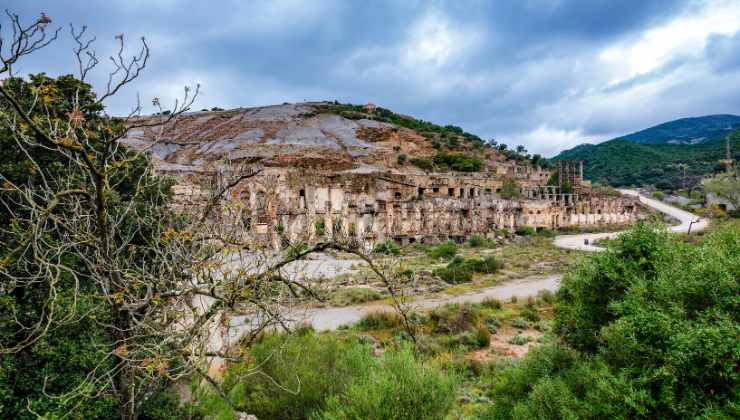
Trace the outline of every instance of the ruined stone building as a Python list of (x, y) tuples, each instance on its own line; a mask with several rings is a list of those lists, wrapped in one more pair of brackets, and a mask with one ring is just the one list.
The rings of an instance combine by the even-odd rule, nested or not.
[[(480, 147), (467, 153), (483, 156), (483, 166), (479, 172), (424, 171), (397, 157), (401, 155), (431, 159), (438, 152), (427, 138), (410, 129), (367, 118), (348, 118), (324, 110), (321, 103), (303, 103), (218, 112), (203, 112), (187, 114), (170, 129), (173, 134), (155, 144), (151, 142), (152, 134), (144, 130), (132, 134), (126, 143), (133, 147), (150, 149), (159, 172), (176, 177), (176, 201), (182, 209), (199, 207), (208, 195), (208, 181), (217, 177), (236, 176), (246, 168), (260, 167), (259, 175), (243, 180), (232, 188), (216, 222), (231, 226), (242, 235), (256, 244), (277, 248), (285, 241), (314, 241), (336, 235), (352, 236), (371, 244), (393, 239), (400, 243), (433, 243), (445, 240), (462, 241), (472, 235), (495, 235), (503, 230), (514, 231), (522, 227), (555, 229), (570, 226), (631, 223), (637, 216), (636, 202), (632, 198), (600, 196), (592, 193), (591, 185), (583, 180), (583, 164), (578, 162), (564, 162), (559, 165), (559, 186), (546, 185), (552, 174), (547, 170), (507, 160), (493, 149)], [(518, 198), (506, 199), (500, 194), (506, 180), (514, 180), (521, 193)], [(566, 182), (572, 187), (567, 193), (559, 187)]]

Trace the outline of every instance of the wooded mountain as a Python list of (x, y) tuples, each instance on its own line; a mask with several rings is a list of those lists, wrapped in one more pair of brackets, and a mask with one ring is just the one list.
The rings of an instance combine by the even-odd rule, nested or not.
[(694, 144), (707, 143), (713, 140), (722, 139), (733, 130), (740, 126), (740, 116), (724, 114), (697, 117), (683, 118), (664, 123), (633, 133), (620, 137), (614, 140), (626, 140), (643, 144)]
[(740, 128), (740, 117), (732, 115), (712, 115), (701, 117), (680, 119), (661, 124), (635, 133), (613, 139), (596, 145), (584, 144), (562, 152), (551, 160), (583, 160), (585, 165), (585, 177), (595, 182), (616, 186), (652, 184), (661, 189), (674, 189), (693, 185), (702, 177), (722, 170), (723, 166), (717, 162), (725, 156), (725, 137), (730, 134), (734, 160), (740, 158), (738, 129)]

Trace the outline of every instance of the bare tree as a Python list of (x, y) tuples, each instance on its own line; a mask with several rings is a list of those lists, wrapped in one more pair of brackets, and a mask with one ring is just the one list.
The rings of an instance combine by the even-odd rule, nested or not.
[[(225, 348), (213, 332), (237, 315), (250, 318), (248, 329), (238, 332), (245, 347), (265, 329), (291, 329), (290, 308), (317, 297), (311, 284), (289, 276), (284, 267), (312, 253), (333, 249), (353, 253), (365, 261), (386, 286), (410, 336), (416, 341), (415, 329), (406, 303), (403, 282), (391, 266), (378, 264), (354, 239), (337, 237), (308, 246), (303, 243), (288, 243), (286, 251), (272, 255), (243, 251), (251, 246), (222, 223), (214, 223), (224, 208), (223, 199), (231, 188), (262, 172), (256, 165), (231, 165), (215, 180), (197, 214), (174, 214), (162, 198), (169, 181), (155, 175), (147, 154), (124, 148), (122, 142), (133, 129), (154, 132), (153, 145), (165, 138), (181, 116), (189, 110), (198, 94), (198, 88), (184, 87), (183, 97), (165, 113), (159, 97), (151, 102), (160, 111), (153, 116), (143, 116), (140, 99), (125, 117), (111, 117), (104, 112), (104, 103), (138, 78), (147, 65), (151, 50), (143, 37), (136, 53), (127, 56), (123, 35), (117, 35), (118, 49), (108, 60), (113, 68), (107, 73), (105, 88), (97, 97), (83, 92), (86, 80), (101, 64), (85, 28), (70, 27), (80, 84), (75, 92), (66, 94), (65, 109), (55, 108), (44, 89), (19, 92), (7, 78), (0, 83), (0, 124), (8, 128), (16, 145), (38, 171), (39, 182), (21, 182), (0, 172), (0, 204), (12, 219), (12, 224), (0, 227), (0, 234), (14, 245), (0, 260), (0, 296), (28, 288), (39, 288), (45, 295), (39, 316), (29, 322), (16, 313), (2, 314), (18, 325), (11, 341), (0, 341), (0, 355), (22, 352), (60, 327), (91, 321), (108, 334), (109, 341), (97, 343), (104, 355), (76, 388), (51, 397), (64, 402), (114, 394), (120, 402), (120, 418), (135, 419), (147, 395), (160, 384), (200, 375), (236, 409), (208, 372), (214, 358), (237, 361), (239, 353)], [(12, 30), (9, 39), (0, 39), (0, 77), (13, 77), (12, 68), (24, 57), (45, 47), (58, 38), (59, 30), (49, 31), (50, 18), (45, 16), (25, 26), (17, 16), (7, 12)], [(34, 156), (39, 149), (65, 163), (63, 171), (50, 170)], [(92, 291), (100, 303), (94, 312), (76, 305), (84, 290)], [(60, 287), (72, 288), (72, 303), (59, 301)]]
[[(81, 91), (70, 94), (70, 108), (61, 113), (48, 104), (43, 89), (35, 89), (29, 100), (23, 100), (8, 82), (0, 85), (3, 110), (1, 123), (10, 129), (15, 142), (41, 174), (41, 183), (20, 183), (0, 173), (0, 200), (13, 219), (13, 226), (3, 226), (3, 234), (17, 245), (0, 260), (1, 292), (5, 294), (42, 284), (47, 296), (40, 316), (28, 324), (12, 313), (18, 327), (13, 342), (2, 342), (1, 353), (12, 353), (24, 350), (61, 325), (69, 325), (91, 316), (75, 308), (62, 310), (57, 298), (62, 278), (72, 278), (76, 297), (83, 287), (92, 287), (107, 313), (98, 326), (109, 333), (112, 341), (98, 344), (107, 354), (74, 390), (50, 397), (66, 400), (90, 398), (113, 392), (121, 403), (121, 418), (136, 418), (144, 397), (162, 380), (173, 381), (199, 373), (206, 375), (208, 357), (229, 357), (212, 344), (211, 328), (227, 311), (260, 314), (260, 329), (283, 323), (277, 311), (300, 294), (301, 285), (274, 273), (297, 255), (277, 260), (258, 258), (236, 265), (228, 263), (229, 250), (245, 246), (226, 239), (219, 224), (208, 223), (208, 217), (222, 197), (223, 190), (212, 194), (199, 220), (182, 220), (168, 210), (152, 192), (166, 188), (165, 181), (155, 175), (146, 155), (126, 150), (120, 142), (133, 130), (145, 128), (157, 132), (153, 144), (165, 137), (177, 118), (190, 109), (199, 89), (185, 87), (183, 97), (166, 113), (157, 97), (151, 101), (160, 111), (153, 117), (142, 117), (142, 104), (138, 100), (129, 114), (118, 119), (105, 114), (101, 105), (139, 77), (147, 64), (150, 49), (143, 37), (135, 55), (127, 57), (123, 35), (116, 36), (119, 49), (109, 59), (112, 67), (101, 95), (85, 98)], [(52, 21), (45, 16), (25, 27), (18, 16), (8, 13), (12, 32), (11, 38), (1, 40), (0, 75), (12, 76), (12, 68), (19, 60), (56, 40), (59, 31), (49, 32), (45, 27)], [(83, 83), (100, 62), (91, 47), (95, 39), (86, 37), (86, 28), (71, 28), (78, 65), (78, 78)], [(49, 170), (34, 160), (34, 149), (57, 155), (68, 167), (64, 176)], [(259, 172), (249, 169), (224, 185), (224, 190)], [(64, 261), (73, 255), (78, 265)]]

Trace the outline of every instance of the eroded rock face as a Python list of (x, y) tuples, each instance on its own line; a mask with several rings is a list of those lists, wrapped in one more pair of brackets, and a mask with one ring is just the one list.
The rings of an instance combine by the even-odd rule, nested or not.
[[(153, 130), (138, 130), (124, 142), (132, 148), (151, 151), (158, 172), (176, 176), (176, 206), (183, 211), (198, 212), (208, 195), (205, 190), (209, 183), (237, 175), (252, 165), (261, 167), (260, 175), (235, 184), (215, 221), (233, 228), (234, 234), (260, 245), (278, 248), (286, 241), (314, 241), (338, 235), (350, 236), (371, 244), (391, 239), (400, 242), (436, 242), (449, 239), (462, 241), (474, 234), (492, 236), (502, 229), (515, 230), (521, 227), (552, 228), (576, 225), (630, 223), (638, 216), (634, 201), (626, 198), (592, 196), (589, 185), (574, 178), (574, 193), (562, 194), (558, 187), (544, 186), (550, 177), (549, 171), (505, 160), (495, 149), (486, 148), (475, 152), (484, 163), (482, 171), (474, 173), (427, 173), (398, 159), (399, 155), (428, 158), (438, 152), (428, 140), (413, 130), (370, 119), (350, 119), (334, 114), (320, 112), (322, 103), (301, 103), (215, 112), (197, 112), (183, 116), (164, 130), (166, 137)], [(504, 200), (499, 193), (506, 179), (515, 179), (522, 189), (522, 199)]]

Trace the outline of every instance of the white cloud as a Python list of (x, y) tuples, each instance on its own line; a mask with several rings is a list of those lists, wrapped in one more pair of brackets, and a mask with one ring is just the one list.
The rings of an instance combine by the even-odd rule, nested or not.
[(512, 134), (513, 135), (503, 136), (500, 141), (514, 147), (517, 145), (524, 145), (532, 153), (538, 153), (550, 157), (565, 149), (571, 148), (579, 144), (591, 142), (583, 133), (581, 129), (568, 130), (551, 127), (546, 124), (542, 124), (532, 131)]
[(605, 49), (598, 55), (604, 64), (614, 70), (609, 84), (616, 84), (640, 75), (646, 74), (657, 69), (675, 59), (681, 57), (700, 58), (708, 40), (714, 34), (731, 35), (740, 30), (740, 3), (736, 0), (721, 0), (719, 1), (708, 1), (699, 3), (692, 14), (681, 16), (660, 26), (648, 29), (640, 34), (637, 38), (620, 42)]
[(448, 64), (474, 50), (479, 41), (478, 33), (461, 25), (454, 25), (445, 15), (435, 11), (430, 11), (413, 24), (409, 32), (407, 40), (398, 48), (403, 64), (409, 67), (424, 66), (440, 67)]

